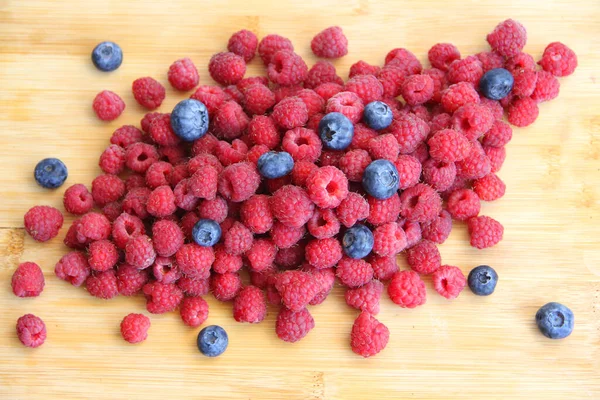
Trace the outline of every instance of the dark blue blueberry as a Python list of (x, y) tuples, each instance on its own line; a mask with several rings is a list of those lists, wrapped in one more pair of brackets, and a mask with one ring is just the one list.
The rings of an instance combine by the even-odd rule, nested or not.
[(212, 325), (204, 328), (199, 332), (197, 340), (197, 346), (202, 354), (209, 357), (216, 357), (222, 354), (228, 348), (228, 336), (226, 332), (222, 327), (216, 325)]
[(60, 187), (64, 183), (68, 176), (68, 171), (66, 165), (60, 160), (56, 158), (47, 158), (40, 161), (36, 166), (34, 172), (34, 176), (38, 184), (42, 187), (52, 189)]
[(358, 224), (348, 229), (344, 234), (342, 246), (345, 254), (349, 257), (356, 259), (365, 258), (371, 251), (374, 244), (374, 238), (370, 229), (364, 225)]
[(123, 58), (123, 54), (120, 46), (113, 42), (105, 41), (97, 45), (92, 52), (92, 60), (97, 69), (107, 72), (114, 71), (121, 65)]
[(321, 120), (318, 127), (320, 137), (325, 147), (335, 150), (342, 150), (347, 148), (350, 144), (353, 138), (354, 132), (354, 126), (350, 120), (343, 114), (337, 112), (333, 112), (325, 115)]
[(365, 170), (363, 175), (362, 184), (365, 191), (370, 195), (378, 199), (385, 199), (389, 198), (398, 191), (399, 185), (399, 175), (394, 163), (384, 159), (380, 159), (370, 163)]
[(220, 226), (216, 221), (209, 219), (200, 219), (194, 226), (192, 231), (192, 235), (194, 242), (201, 246), (208, 247), (215, 245), (219, 240), (221, 236), (221, 230)]
[(500, 100), (507, 96), (513, 88), (514, 79), (511, 73), (505, 69), (501, 68), (495, 68), (485, 73), (481, 79), (479, 85), (480, 90), (485, 97), (492, 100)]
[(471, 270), (468, 276), (468, 284), (472, 292), (477, 295), (482, 296), (487, 296), (493, 293), (495, 289), (498, 279), (498, 275), (494, 269), (486, 265), (481, 265)]
[(364, 123), (371, 128), (377, 130), (385, 129), (392, 123), (393, 115), (391, 108), (385, 103), (380, 101), (374, 101), (366, 105), (364, 110), (363, 119)]
[(184, 141), (191, 142), (204, 136), (208, 130), (209, 124), (209, 116), (206, 106), (200, 101), (193, 99), (187, 99), (178, 103), (174, 108), (171, 114), (171, 126), (175, 134)]
[(289, 174), (292, 170), (294, 166), (294, 162), (292, 156), (286, 152), (278, 152), (270, 151), (263, 154), (258, 160), (257, 165), (260, 175), (268, 179), (275, 179)]
[(540, 308), (536, 314), (536, 323), (541, 332), (547, 337), (553, 339), (561, 339), (570, 335), (573, 330), (574, 324), (574, 314), (569, 308), (559, 303), (554, 302), (550, 302)]

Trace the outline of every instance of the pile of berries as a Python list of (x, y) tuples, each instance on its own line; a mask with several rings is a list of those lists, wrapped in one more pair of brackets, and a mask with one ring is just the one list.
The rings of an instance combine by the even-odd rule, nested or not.
[[(195, 91), (169, 113), (155, 111), (165, 98), (165, 87), (151, 76), (134, 80), (132, 89), (135, 100), (149, 111), (137, 126), (118, 127), (98, 161), (103, 174), (93, 180), (90, 192), (82, 183), (69, 187), (64, 194), (64, 209), (77, 216), (63, 241), (72, 251), (57, 261), (55, 275), (74, 286), (85, 286), (91, 295), (103, 299), (144, 294), (148, 313), (157, 314), (178, 310), (184, 323), (195, 328), (207, 321), (208, 305), (202, 297), (210, 291), (219, 301), (232, 302), (233, 316), (237, 322), (260, 323), (267, 315), (267, 302), (281, 307), (274, 326), (278, 338), (293, 343), (305, 337), (316, 324), (308, 308), (323, 303), (337, 280), (346, 287), (345, 302), (360, 312), (349, 335), (353, 352), (368, 358), (386, 348), (390, 330), (375, 318), (385, 286), (393, 303), (411, 309), (426, 303), (425, 277), (430, 275), (437, 293), (454, 300), (468, 283), (460, 268), (443, 264), (437, 247), (447, 239), (455, 221), (467, 223), (471, 246), (482, 249), (496, 245), (503, 237), (503, 226), (491, 217), (480, 215), (481, 201), (495, 201), (504, 195), (506, 186), (497, 174), (504, 161), (513, 126), (528, 126), (538, 117), (538, 104), (558, 96), (559, 77), (571, 74), (578, 63), (574, 52), (559, 42), (549, 44), (538, 64), (524, 50), (526, 29), (514, 20), (501, 22), (487, 37), (492, 50), (464, 57), (453, 44), (437, 43), (427, 53), (431, 67), (425, 69), (415, 55), (402, 47), (389, 51), (381, 68), (361, 60), (353, 65), (345, 84), (330, 61), (319, 61), (310, 69), (287, 38), (272, 34), (260, 39), (246, 29), (232, 35), (225, 52), (215, 54), (209, 61), (209, 74), (219, 85), (199, 85), (199, 73), (189, 58), (178, 60), (168, 68), (168, 81), (177, 91)], [(64, 220), (59, 210), (38, 205), (25, 214), (25, 229), (35, 239), (43, 242), (56, 236)], [(347, 54), (347, 40), (340, 27), (330, 27), (314, 37), (310, 46), (317, 57), (334, 58)], [(12, 286), (18, 296), (36, 296), (44, 287), (43, 275), (35, 264), (25, 262), (16, 271)], [(97, 95), (92, 105), (100, 120), (114, 120), (126, 108), (118, 94), (105, 90)], [(145, 340), (151, 321), (142, 314), (129, 314), (120, 324), (124, 340), (135, 343)], [(229, 341), (222, 328), (210, 327), (200, 333), (198, 345), (206, 355), (220, 355)], [(473, 272), (468, 281), (475, 294), (488, 295), (494, 290), (498, 275), (486, 265)], [(95, 49), (94, 64), (107, 72), (120, 66), (121, 49), (107, 41)], [(45, 327), (32, 316), (25, 316), (19, 330), (36, 330), (36, 335), (21, 340), (32, 347), (45, 339)], [(41, 169), (39, 182), (53, 188), (65, 181), (56, 171), (67, 171), (54, 161), (51, 168)], [(267, 76), (245, 77), (246, 65), (258, 54), (266, 68)], [(399, 270), (395, 258), (402, 252), (411, 270)], [(250, 275), (247, 283), (242, 277), (243, 268)]]

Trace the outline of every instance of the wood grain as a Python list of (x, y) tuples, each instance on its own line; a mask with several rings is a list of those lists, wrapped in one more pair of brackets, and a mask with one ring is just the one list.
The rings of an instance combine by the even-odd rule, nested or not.
[[(86, 1), (0, 0), (0, 164), (3, 192), (0, 216), (0, 399), (108, 398), (117, 399), (147, 398), (358, 399), (372, 398), (451, 399), (474, 398), (526, 398), (531, 399), (600, 398), (600, 212), (600, 97), (598, 69), (600, 62), (600, 4), (596, 1), (422, 1), (362, 0), (305, 2), (228, 0), (220, 2), (181, 0), (162, 2), (102, 0)], [(168, 110), (186, 94), (175, 93), (166, 82), (166, 71), (172, 60), (189, 55), (199, 68), (202, 82), (208, 84), (207, 61), (212, 54), (223, 49), (230, 34), (244, 26), (261, 36), (275, 32), (291, 38), (298, 52), (310, 63), (315, 62), (308, 45), (313, 34), (331, 24), (341, 25), (350, 41), (350, 55), (334, 63), (343, 77), (357, 59), (380, 64), (389, 48), (407, 47), (425, 62), (427, 49), (439, 40), (455, 43), (464, 55), (487, 49), (484, 37), (499, 21), (511, 17), (527, 25), (529, 39), (525, 50), (538, 58), (548, 42), (561, 40), (578, 52), (579, 67), (574, 75), (561, 80), (560, 98), (541, 105), (539, 121), (527, 129), (516, 129), (501, 176), (509, 186), (504, 199), (483, 205), (482, 212), (500, 220), (505, 226), (505, 240), (497, 247), (480, 252), (468, 246), (465, 226), (458, 225), (441, 249), (444, 263), (460, 266), (465, 272), (483, 262), (494, 266), (501, 276), (497, 292), (489, 298), (477, 298), (466, 291), (456, 301), (448, 302), (434, 292), (428, 279), (428, 304), (416, 310), (399, 309), (384, 295), (380, 319), (392, 330), (388, 349), (372, 359), (359, 359), (349, 349), (349, 331), (356, 314), (343, 303), (343, 289), (337, 287), (326, 303), (312, 309), (317, 326), (305, 340), (293, 345), (279, 341), (273, 332), (275, 310), (258, 326), (237, 325), (231, 317), (231, 305), (218, 303), (208, 296), (210, 307), (209, 323), (222, 325), (230, 333), (230, 347), (222, 358), (204, 359), (195, 348), (196, 329), (185, 328), (176, 313), (153, 317), (149, 339), (141, 346), (127, 346), (119, 336), (118, 325), (124, 314), (145, 310), (142, 298), (103, 302), (63, 283), (53, 275), (53, 266), (66, 249), (58, 239), (44, 245), (34, 243), (22, 230), (23, 212), (37, 203), (61, 207), (61, 191), (48, 192), (37, 187), (31, 177), (34, 164), (43, 157), (59, 156), (71, 170), (67, 184), (88, 183), (99, 172), (96, 160), (114, 129), (123, 124), (138, 124), (143, 111), (134, 102), (129, 88), (135, 77), (154, 76), (167, 85), (168, 97), (161, 110)], [(575, 332), (564, 341), (550, 341), (539, 334), (532, 319), (537, 308), (550, 300), (569, 304), (576, 316)], [(46, 275), (47, 287), (39, 299), (18, 299), (10, 292), (10, 277), (19, 260), (39, 262)], [(17, 317), (32, 312), (45, 319), (49, 334), (46, 344), (35, 351), (20, 346), (13, 329)], [(121, 94), (129, 107), (117, 121), (107, 124), (95, 120), (90, 107), (94, 94), (105, 88)], [(121, 68), (110, 75), (96, 71), (89, 60), (92, 47), (104, 39), (121, 43), (126, 58)], [(264, 70), (257, 59), (250, 67), (249, 75)]]

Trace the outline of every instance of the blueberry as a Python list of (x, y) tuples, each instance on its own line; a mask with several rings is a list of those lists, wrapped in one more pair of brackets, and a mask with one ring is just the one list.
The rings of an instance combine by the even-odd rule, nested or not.
[(294, 163), (293, 159), (289, 153), (285, 152), (278, 152), (270, 151), (263, 154), (258, 160), (257, 165), (260, 175), (268, 179), (275, 179), (287, 175), (293, 170)]
[(215, 245), (219, 240), (221, 236), (221, 229), (219, 224), (213, 220), (209, 219), (200, 219), (194, 226), (192, 231), (192, 235), (194, 242), (201, 246), (205, 247), (209, 247)]
[(193, 99), (187, 99), (178, 103), (174, 108), (171, 114), (171, 126), (175, 134), (184, 141), (191, 142), (204, 136), (208, 130), (209, 124), (209, 116), (206, 106), (200, 101)]
[(386, 199), (391, 197), (399, 189), (399, 175), (394, 163), (384, 159), (380, 159), (372, 162), (368, 165), (364, 172), (362, 180), (362, 185), (365, 191), (370, 195), (378, 199)]
[(368, 103), (365, 107), (363, 117), (363, 122), (368, 126), (373, 129), (378, 130), (385, 129), (392, 123), (393, 115), (391, 108), (385, 103), (380, 101), (373, 101), (375, 102)]
[(97, 69), (108, 72), (116, 70), (121, 65), (123, 58), (123, 54), (120, 46), (113, 42), (105, 41), (97, 45), (92, 52), (92, 60)]
[(226, 332), (222, 327), (216, 325), (212, 325), (204, 328), (199, 332), (197, 340), (197, 346), (202, 354), (208, 357), (216, 357), (222, 354), (228, 348), (228, 336)]
[(536, 314), (536, 323), (541, 332), (547, 337), (553, 339), (561, 339), (570, 335), (573, 330), (574, 324), (574, 314), (569, 308), (559, 303), (554, 302), (550, 302), (541, 307)]
[(42, 187), (52, 189), (60, 187), (65, 181), (68, 175), (68, 171), (66, 165), (60, 160), (56, 158), (47, 158), (40, 161), (36, 166), (34, 172), (34, 176), (38, 184)]
[(347, 256), (356, 259), (365, 258), (371, 251), (374, 244), (374, 238), (370, 229), (364, 225), (358, 224), (348, 229), (344, 234), (342, 246), (344, 251)]
[(472, 292), (477, 295), (482, 296), (487, 296), (493, 293), (495, 289), (498, 279), (498, 275), (494, 269), (486, 265), (481, 265), (471, 270), (468, 276), (468, 284)]
[(325, 115), (321, 120), (318, 127), (320, 137), (325, 146), (330, 149), (337, 150), (342, 150), (347, 148), (350, 144), (353, 138), (354, 132), (354, 124), (344, 115), (337, 112), (333, 112)]
[(480, 90), (485, 97), (492, 100), (500, 100), (507, 96), (513, 88), (514, 79), (511, 73), (505, 69), (501, 68), (495, 68), (485, 73), (481, 79), (479, 85)]

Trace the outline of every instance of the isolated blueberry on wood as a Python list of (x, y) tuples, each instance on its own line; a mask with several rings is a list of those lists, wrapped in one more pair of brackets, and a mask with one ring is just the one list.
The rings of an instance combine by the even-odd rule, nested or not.
[(204, 328), (199, 332), (197, 340), (197, 346), (202, 354), (209, 357), (216, 357), (222, 354), (228, 348), (228, 336), (226, 332), (222, 327), (216, 325), (212, 325)]
[(561, 339), (567, 337), (572, 333), (574, 326), (574, 314), (569, 308), (559, 303), (554, 302), (550, 302), (541, 307), (536, 314), (536, 324), (544, 336), (553, 339)]
[(117, 69), (121, 65), (123, 58), (122, 48), (114, 42), (106, 41), (98, 44), (92, 51), (92, 61), (98, 70), (109, 72)]
[(47, 158), (40, 161), (36, 166), (34, 172), (34, 176), (38, 184), (42, 187), (52, 189), (60, 187), (64, 183), (68, 176), (68, 171), (66, 165), (60, 160), (56, 158)]

